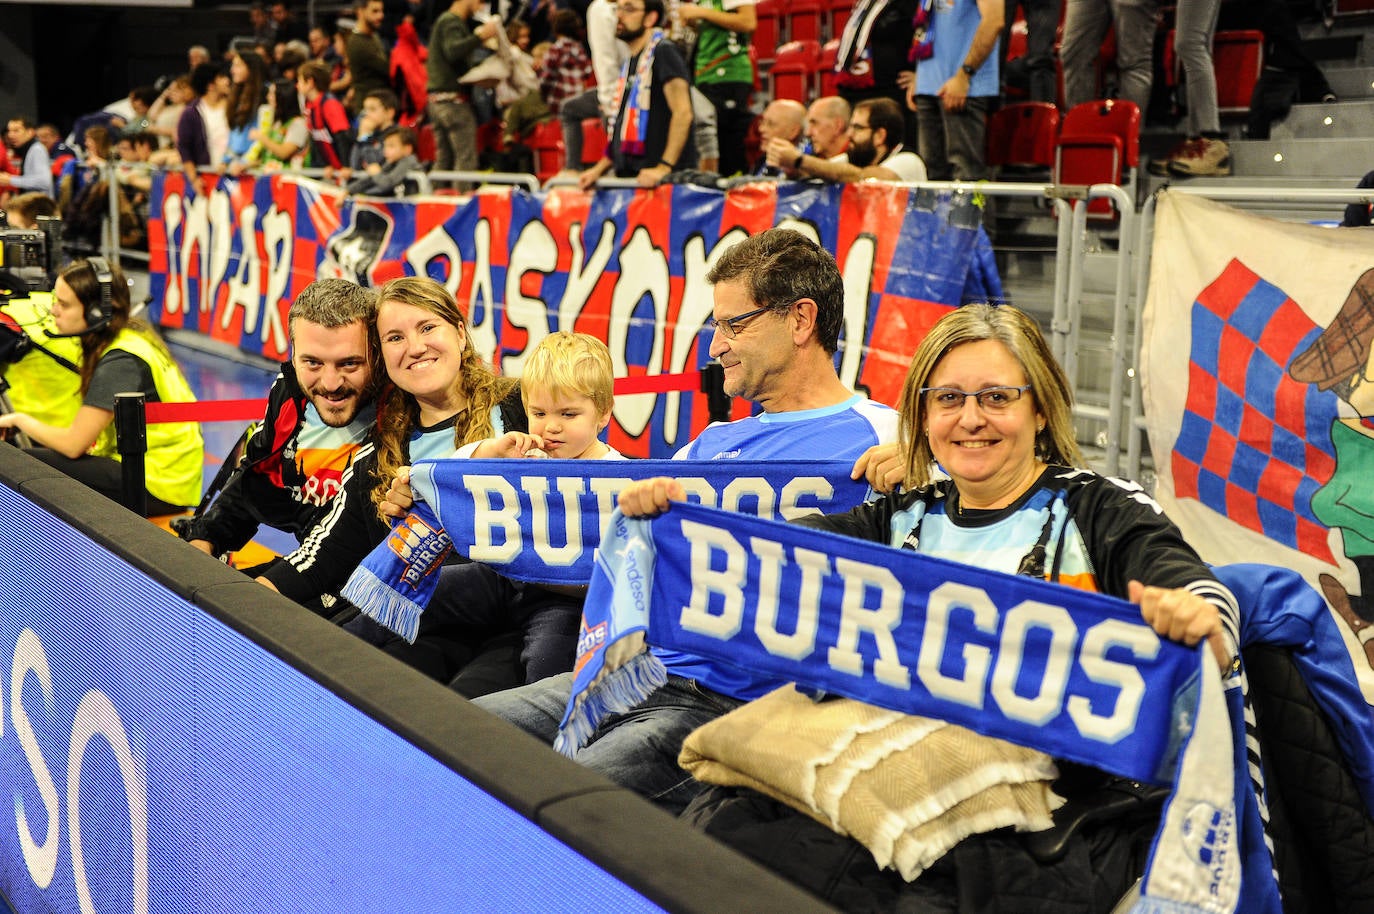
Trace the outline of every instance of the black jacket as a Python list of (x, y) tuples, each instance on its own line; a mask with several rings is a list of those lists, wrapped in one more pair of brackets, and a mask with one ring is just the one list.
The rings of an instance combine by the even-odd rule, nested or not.
[[(299, 541), (314, 524), (329, 504), (305, 493), (306, 480), (293, 458), (309, 401), (288, 360), (270, 389), (264, 418), (246, 432), (240, 448), (226, 458), (225, 466), (191, 519), (176, 526), (184, 540), (209, 540), (216, 554), (240, 549), (255, 536), (260, 525), (264, 524), (295, 535)], [(372, 451), (371, 432), (354, 452), (353, 461)]]

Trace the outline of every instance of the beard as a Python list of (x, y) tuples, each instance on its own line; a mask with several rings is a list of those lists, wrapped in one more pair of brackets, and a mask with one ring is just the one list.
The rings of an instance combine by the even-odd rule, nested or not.
[(642, 25), (641, 27), (635, 30), (624, 28), (618, 25), (616, 31), (616, 37), (621, 40), (627, 43), (631, 43), (637, 40), (645, 34), (647, 27)]
[(877, 149), (871, 142), (863, 145), (851, 143), (848, 153), (849, 164), (860, 168), (864, 168), (874, 164), (877, 157)]
[(315, 407), (323, 422), (328, 426), (336, 428), (347, 426), (357, 415), (361, 407), (362, 400), (361, 391), (348, 385), (344, 385), (332, 390), (326, 390), (318, 387), (312, 388), (307, 392), (311, 402)]

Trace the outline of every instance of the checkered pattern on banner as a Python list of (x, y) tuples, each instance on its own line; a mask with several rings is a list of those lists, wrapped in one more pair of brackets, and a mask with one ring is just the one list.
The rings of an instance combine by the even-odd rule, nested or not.
[(1200, 295), (1191, 308), (1191, 342), (1188, 393), (1181, 429), (1171, 458), (1176, 496), (1194, 498), (1235, 522), (1283, 544), (1335, 564), (1327, 544), (1327, 528), (1317, 520), (1311, 509), (1312, 496), (1332, 475), (1336, 463), (1329, 430), (1337, 414), (1337, 397), (1293, 380), (1285, 371), (1295, 356), (1308, 347), (1321, 331), (1294, 300), (1234, 259)]

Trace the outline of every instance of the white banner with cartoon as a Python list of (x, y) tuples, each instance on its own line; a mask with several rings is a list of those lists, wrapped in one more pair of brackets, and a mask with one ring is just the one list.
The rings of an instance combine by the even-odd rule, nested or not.
[(1365, 698), (1374, 702), (1374, 387), (1370, 365), (1374, 339), (1374, 229), (1333, 229), (1260, 218), (1202, 198), (1164, 192), (1159, 198), (1142, 344), (1142, 377), (1148, 433), (1158, 476), (1155, 496), (1207, 562), (1265, 562), (1296, 569), (1321, 592), (1344, 623), (1339, 627), (1355, 660)]

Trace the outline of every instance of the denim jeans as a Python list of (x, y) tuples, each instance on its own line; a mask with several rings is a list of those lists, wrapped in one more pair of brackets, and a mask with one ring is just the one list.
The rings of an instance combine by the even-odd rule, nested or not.
[(411, 645), (397, 635), (381, 647), (388, 653), (445, 683), (452, 681), (472, 659), (481, 644), (504, 633), (519, 632), (523, 638), (519, 659), (523, 674), (516, 682), (532, 683), (570, 670), (574, 660), (583, 599), (510, 579), (480, 563), (466, 562), (443, 566), (434, 594), (420, 620), (416, 641)]
[(434, 130), (436, 148), (435, 171), (476, 171), (478, 164), (478, 155), (476, 143), (477, 123), (472, 107), (465, 101), (453, 100), (449, 101), (430, 101), (427, 105), (427, 116)]
[(1158, 0), (1066, 0), (1063, 37), (1060, 52), (1064, 70), (1065, 100), (1068, 107), (1101, 97), (1096, 81), (1096, 61), (1109, 25), (1114, 21), (1117, 45), (1116, 61), (1119, 74), (1118, 97), (1138, 104), (1143, 117), (1149, 106), (1153, 74), (1153, 50)]
[(1180, 0), (1176, 8), (1176, 51), (1185, 73), (1187, 107), (1185, 135), (1192, 138), (1220, 132), (1216, 78), (1212, 55), (1212, 44), (1222, 0)]
[(987, 114), (992, 98), (983, 96), (970, 96), (961, 111), (946, 111), (940, 98), (933, 95), (916, 96), (919, 127), (918, 152), (925, 164), (929, 179), (936, 181), (977, 181), (987, 178), (985, 159)]
[[(744, 702), (701, 688), (693, 681), (669, 675), (668, 683), (631, 711), (608, 718), (593, 735), (589, 743), (576, 753), (574, 760), (676, 814), (709, 785), (694, 780), (676, 763), (684, 741), (691, 731), (737, 707)], [(551, 745), (571, 693), (572, 674), (566, 674), (516, 689), (477, 698), (474, 704), (513, 723)]]
[[(1023, 77), (1030, 101), (1055, 103), (1058, 95), (1054, 45), (1058, 25), (1060, 4), (1054, 0), (1006, 0), (1005, 22), (999, 51), (1001, 55), (1003, 82), (1010, 85), (1013, 81), (1012, 69)], [(1013, 62), (1014, 67), (1008, 68), (1006, 57), (1015, 12), (1018, 5), (1024, 10), (1027, 29), (1027, 44), (1024, 56)]]
[(605, 150), (583, 150), (582, 122), (588, 118), (601, 116), (597, 90), (593, 88), (578, 96), (565, 100), (559, 111), (565, 148), (565, 168), (579, 171), (583, 169), (585, 157), (590, 154), (592, 163), (599, 160)]

